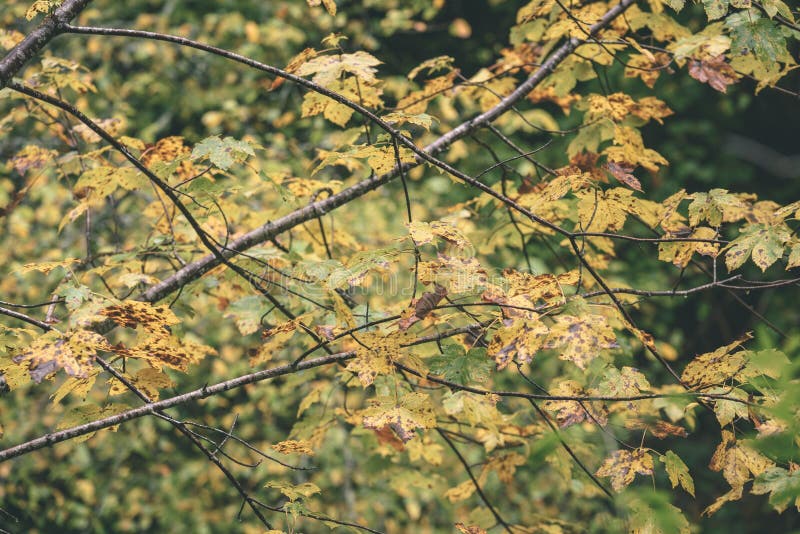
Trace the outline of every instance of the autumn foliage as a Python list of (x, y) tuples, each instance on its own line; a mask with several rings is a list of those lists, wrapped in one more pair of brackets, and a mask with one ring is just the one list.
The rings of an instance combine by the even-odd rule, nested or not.
[[(724, 531), (745, 521), (778, 529), (800, 526), (797, 269), (800, 265), (800, 191), (793, 183), (798, 168), (776, 159), (777, 149), (749, 144), (723, 157), (723, 122), (755, 106), (797, 105), (798, 9), (782, 0), (653, 0), (486, 2), (484, 14), (440, 0), (413, 2), (234, 2), (219, 6), (77, 0), (13, 0), (0, 15), (0, 216), (4, 256), (0, 293), (0, 364), (5, 392), (0, 399), (0, 526), (6, 531), (322, 532), (326, 531), (512, 533)], [(797, 140), (797, 123), (787, 119), (782, 131)], [(695, 143), (686, 140), (706, 126), (712, 134)]]

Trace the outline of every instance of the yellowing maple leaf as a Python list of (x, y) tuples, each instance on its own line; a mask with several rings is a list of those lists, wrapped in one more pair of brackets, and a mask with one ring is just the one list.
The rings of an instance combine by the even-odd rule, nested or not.
[(383, 63), (367, 52), (359, 51), (349, 54), (333, 54), (315, 57), (304, 63), (297, 69), (296, 73), (301, 76), (313, 75), (312, 80), (317, 84), (328, 87), (340, 78), (343, 74), (348, 73), (357, 77), (362, 84), (373, 85), (378, 81), (375, 75), (377, 71), (374, 67)]
[(709, 464), (709, 468), (714, 471), (721, 471), (726, 481), (735, 489), (741, 487), (754, 476), (758, 476), (769, 468), (775, 466), (773, 462), (752, 448), (739, 444), (731, 431), (722, 430), (722, 441), (715, 451)]
[(667, 165), (668, 161), (660, 154), (654, 150), (645, 147), (640, 132), (632, 127), (619, 125), (614, 128), (613, 146), (607, 148), (601, 153), (607, 156), (609, 161), (630, 166), (634, 166), (638, 165), (653, 173), (657, 172), (660, 165)]
[(378, 429), (389, 426), (405, 444), (416, 436), (416, 429), (435, 428), (436, 422), (433, 407), (429, 395), (417, 392), (407, 393), (398, 400), (394, 397), (380, 397), (370, 400), (370, 406), (362, 411), (364, 428)]
[(637, 474), (646, 475), (652, 475), (654, 466), (652, 457), (650, 453), (643, 449), (636, 449), (632, 451), (622, 450), (615, 451), (609, 458), (607, 458), (595, 473), (597, 476), (610, 477), (612, 488), (616, 491), (620, 491), (632, 483)]
[[(602, 403), (586, 401), (562, 400), (548, 400), (543, 403), (544, 408), (556, 414), (556, 420), (562, 429), (586, 421), (590, 421), (604, 427), (607, 422), (608, 410)], [(575, 397), (582, 397), (587, 396), (587, 392), (576, 382), (572, 380), (563, 380), (554, 387), (550, 389), (549, 393), (554, 396)]]
[(697, 389), (702, 389), (711, 386), (725, 383), (732, 379), (745, 368), (747, 361), (745, 353), (741, 352), (731, 353), (751, 337), (749, 334), (727, 345), (720, 347), (714, 351), (697, 356), (687, 365), (682, 374), (681, 380), (690, 387)]
[(591, 361), (599, 355), (600, 351), (619, 347), (614, 333), (606, 318), (600, 315), (587, 315), (581, 316), (561, 315), (556, 317), (554, 323), (550, 328), (550, 333), (542, 348), (549, 349), (560, 349), (558, 355), (560, 359), (571, 361), (584, 370)]
[[(686, 267), (695, 253), (707, 256), (714, 257), (718, 254), (719, 248), (719, 244), (697, 241), (675, 241), (659, 243), (658, 249), (659, 260), (670, 262), (679, 267)], [(694, 230), (688, 237), (695, 239), (713, 240), (718, 238), (717, 233), (714, 229), (707, 227), (701, 227)], [(666, 237), (672, 237), (668, 233)]]
[(293, 454), (314, 455), (314, 451), (310, 443), (305, 440), (285, 440), (271, 446), (272, 449), (283, 454)]

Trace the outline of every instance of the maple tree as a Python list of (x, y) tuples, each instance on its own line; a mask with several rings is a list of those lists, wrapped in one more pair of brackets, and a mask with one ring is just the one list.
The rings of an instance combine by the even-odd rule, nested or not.
[[(0, 398), (0, 529), (133, 531), (165, 529), (286, 532), (337, 529), (372, 532), (685, 532), (757, 521), (757, 528), (800, 526), (798, 335), (794, 293), (800, 281), (800, 190), (778, 179), (798, 176), (777, 150), (732, 136), (743, 162), (723, 157), (713, 126), (760, 103), (797, 102), (798, 10), (782, 0), (653, 0), (486, 2), (482, 16), (440, 0), (425, 2), (309, 0), (197, 7), (74, 0), (12, 0), (0, 15), (0, 126), (0, 214), (5, 258), (0, 286), (3, 394)], [(685, 143), (688, 132), (713, 127), (704, 142)], [(695, 155), (704, 143), (715, 160)]]

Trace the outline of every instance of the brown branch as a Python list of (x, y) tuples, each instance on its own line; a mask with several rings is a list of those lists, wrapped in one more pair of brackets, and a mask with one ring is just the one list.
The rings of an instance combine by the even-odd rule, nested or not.
[(187, 393), (152, 403), (120, 413), (116, 415), (48, 434), (6, 449), (0, 452), (0, 462), (80, 436), (94, 432), (167, 409), (176, 406), (201, 399), (249, 384), (317, 367), (345, 361), (355, 356), (355, 352), (346, 352), (321, 357), (303, 362), (295, 366), (291, 364), (260, 371), (218, 383), (212, 386), (205, 386)]

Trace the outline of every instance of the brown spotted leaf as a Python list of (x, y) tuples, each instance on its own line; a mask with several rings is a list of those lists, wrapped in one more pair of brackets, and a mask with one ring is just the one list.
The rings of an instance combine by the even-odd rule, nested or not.
[(371, 406), (362, 411), (363, 419), (363, 427), (373, 429), (381, 429), (388, 426), (395, 432), (400, 440), (406, 443), (414, 437), (418, 428), (426, 429), (435, 427), (436, 423), (433, 406), (428, 395), (421, 393), (415, 392), (406, 394), (398, 400), (394, 396), (386, 397), (380, 397), (370, 400)]
[(55, 332), (49, 332), (33, 342), (27, 349), (13, 357), (13, 362), (27, 364), (31, 379), (37, 383), (62, 368), (67, 375), (78, 378), (87, 378), (91, 373), (94, 367), (94, 356), (99, 351), (111, 351), (112, 347), (104, 337), (94, 332), (86, 330), (76, 330), (62, 335)]
[(652, 457), (650, 453), (643, 449), (637, 449), (632, 451), (622, 450), (615, 451), (610, 457), (606, 459), (596, 473), (597, 476), (610, 477), (612, 488), (616, 491), (620, 491), (632, 483), (637, 474), (646, 475), (652, 475), (654, 466)]
[(109, 306), (102, 310), (100, 314), (106, 316), (118, 325), (132, 329), (140, 326), (146, 331), (155, 333), (165, 331), (171, 326), (180, 323), (180, 319), (166, 306), (155, 306), (150, 303), (130, 300), (125, 300), (121, 304)]
[(698, 389), (728, 382), (744, 369), (747, 363), (746, 353), (742, 351), (731, 353), (752, 337), (748, 334), (728, 345), (719, 348), (712, 352), (703, 354), (698, 356), (686, 366), (681, 377), (682, 381), (690, 387)]
[[(562, 429), (585, 421), (589, 421), (604, 426), (608, 419), (608, 410), (602, 403), (596, 402), (568, 400), (549, 400), (544, 402), (544, 408), (556, 414), (556, 420)], [(548, 392), (553, 396), (584, 398), (588, 394), (577, 382), (570, 380), (564, 380)]]
[(167, 367), (181, 371), (187, 371), (189, 365), (199, 363), (205, 356), (217, 353), (213, 348), (187, 339), (180, 339), (174, 336), (157, 333), (151, 333), (144, 336), (134, 347), (126, 349), (117, 349), (117, 352), (123, 356), (145, 360), (153, 367), (157, 369)]
[(721, 471), (725, 479), (734, 489), (743, 487), (745, 483), (754, 477), (759, 475), (769, 468), (775, 466), (773, 462), (755, 450), (739, 443), (732, 432), (723, 429), (722, 434), (722, 441), (715, 451), (709, 464), (709, 468), (714, 471)]
[(561, 315), (556, 317), (554, 323), (550, 328), (550, 334), (542, 348), (549, 349), (559, 349), (559, 359), (571, 361), (581, 369), (586, 369), (589, 363), (599, 355), (600, 351), (619, 347), (613, 331), (606, 318), (600, 315), (589, 315), (581, 316)]

